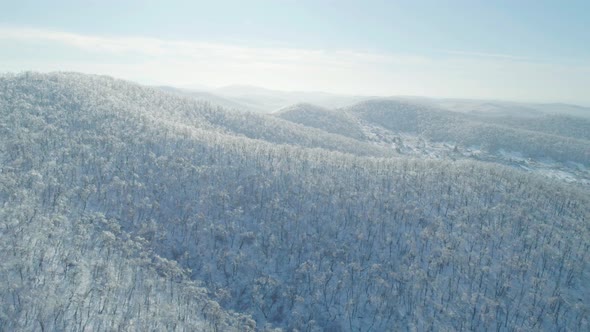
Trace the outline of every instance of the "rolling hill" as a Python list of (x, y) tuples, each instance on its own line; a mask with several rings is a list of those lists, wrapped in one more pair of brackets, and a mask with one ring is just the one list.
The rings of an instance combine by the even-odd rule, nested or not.
[(309, 104), (297, 104), (290, 107), (284, 108), (272, 114), (280, 118), (309, 127), (317, 128), (330, 133), (348, 137), (359, 140), (365, 140), (365, 135), (361, 126), (356, 118), (343, 111), (332, 110)]
[[(269, 115), (235, 112), (110, 77), (65, 73), (27, 73), (0, 77), (0, 256), (0, 330), (295, 330), (324, 331), (475, 330), (588, 330), (589, 291), (590, 199), (586, 190), (492, 163), (464, 160), (411, 158), (394, 153), (388, 148), (343, 133), (326, 120), (314, 128)], [(418, 132), (434, 139), (460, 136), (483, 128), (483, 123), (455, 134), (450, 126), (439, 127), (453, 115), (405, 108), (398, 115), (389, 113), (393, 106), (379, 101), (350, 107), (341, 124), (353, 126), (352, 117), (391, 129)], [(516, 128), (485, 124), (502, 137)], [(313, 116), (333, 113), (313, 108)], [(562, 137), (539, 133), (542, 138)]]

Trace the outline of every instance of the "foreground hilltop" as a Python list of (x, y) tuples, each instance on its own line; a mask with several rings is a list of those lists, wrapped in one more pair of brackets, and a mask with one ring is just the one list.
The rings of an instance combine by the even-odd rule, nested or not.
[(501, 166), (470, 161), (425, 160), (400, 157), (376, 145), (268, 116), (232, 112), (135, 84), (106, 77), (68, 73), (44, 74), (31, 73), (0, 77), (0, 235), (0, 255), (6, 259), (0, 264), (0, 330), (262, 330), (266, 329), (305, 330), (489, 330), (588, 330), (590, 258), (588, 252), (590, 201), (586, 191)]

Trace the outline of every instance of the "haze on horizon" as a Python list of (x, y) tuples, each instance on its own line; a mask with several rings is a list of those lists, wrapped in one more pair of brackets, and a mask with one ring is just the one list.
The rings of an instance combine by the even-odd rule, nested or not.
[(0, 72), (41, 71), (73, 71), (108, 75), (148, 84), (195, 88), (205, 86), (248, 85), (288, 91), (316, 91), (360, 95), (401, 95), (590, 104), (590, 38), (587, 24), (590, 3), (583, 1), (554, 2), (544, 1), (452, 1), (444, 5), (436, 1), (293, 1), (251, 1), (246, 5), (239, 1), (175, 1), (128, 1), (121, 3), (114, 1), (25, 1), (5, 3), (0, 19)]

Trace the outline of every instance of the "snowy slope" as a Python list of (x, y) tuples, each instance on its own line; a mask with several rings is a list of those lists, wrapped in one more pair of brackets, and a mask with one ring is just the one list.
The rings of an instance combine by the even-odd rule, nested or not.
[(590, 200), (585, 190), (494, 164), (446, 158), (426, 160), (380, 154), (385, 147), (292, 124), (276, 118), (230, 112), (112, 78), (70, 74), (26, 74), (0, 78), (0, 232), (0, 256), (10, 258), (0, 263), (0, 330), (92, 330), (111, 329), (141, 330), (260, 329), (357, 331), (442, 330), (588, 330), (590, 258), (588, 251)]
[(309, 104), (297, 104), (272, 113), (277, 117), (306, 126), (320, 129), (327, 132), (344, 136), (363, 141), (365, 137), (363, 131), (356, 118), (352, 116), (344, 111), (340, 111), (332, 110)]

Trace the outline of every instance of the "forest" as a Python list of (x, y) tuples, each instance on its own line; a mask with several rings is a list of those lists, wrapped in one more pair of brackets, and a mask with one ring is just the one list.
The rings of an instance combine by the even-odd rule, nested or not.
[(418, 134), (426, 140), (451, 142), (458, 145), (518, 151), (531, 158), (547, 157), (590, 167), (587, 123), (561, 115), (529, 121), (504, 117), (489, 119), (388, 100), (370, 100), (332, 111), (306, 104), (271, 115), (229, 110), (184, 96), (108, 77), (73, 73), (29, 73), (0, 75), (0, 258), (0, 330), (55, 331), (163, 330), (178, 331), (436, 331), (514, 331), (521, 330), (584, 331), (590, 329), (590, 192), (588, 187), (573, 185), (497, 163), (461, 158), (433, 159), (402, 155), (384, 144), (372, 144), (359, 124), (369, 123), (394, 132)]

